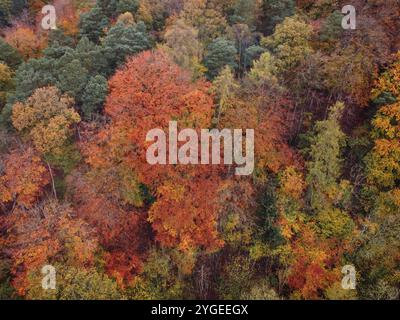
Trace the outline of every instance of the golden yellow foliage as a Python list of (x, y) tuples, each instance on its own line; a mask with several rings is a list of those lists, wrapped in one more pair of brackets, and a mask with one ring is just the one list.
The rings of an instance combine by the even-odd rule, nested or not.
[(66, 95), (61, 95), (60, 91), (55, 87), (39, 88), (34, 93), (25, 103), (18, 102), (13, 106), (12, 121), (15, 128), (28, 136), (33, 142), (37, 150), (43, 154), (60, 154), (63, 147), (71, 135), (71, 125), (80, 122), (80, 116), (72, 107), (75, 101)]

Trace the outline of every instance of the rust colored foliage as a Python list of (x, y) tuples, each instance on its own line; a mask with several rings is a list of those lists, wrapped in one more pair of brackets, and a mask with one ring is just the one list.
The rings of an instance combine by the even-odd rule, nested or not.
[(17, 50), (25, 60), (33, 58), (39, 58), (43, 49), (47, 46), (47, 38), (40, 30), (36, 30), (30, 26), (17, 24), (17, 25), (9, 29), (4, 32), (5, 36), (5, 41)]
[(56, 9), (57, 15), (57, 25), (63, 30), (66, 35), (71, 36), (76, 36), (79, 32), (79, 11), (77, 8), (77, 4), (84, 7), (88, 4), (83, 3), (79, 4), (72, 1), (56, 0), (53, 4)]
[(221, 128), (254, 128), (255, 134), (255, 150), (256, 170), (266, 170), (270, 172), (276, 173), (288, 166), (293, 165), (299, 166), (295, 153), (288, 144), (288, 139), (290, 134), (289, 119), (292, 115), (292, 103), (284, 96), (271, 90), (268, 92), (261, 90), (246, 93), (243, 97), (233, 97), (233, 101), (230, 102), (231, 107), (226, 111), (221, 120)]
[(81, 267), (91, 266), (94, 260), (94, 254), (97, 248), (97, 241), (92, 231), (84, 221), (75, 218), (75, 214), (69, 205), (60, 204), (54, 200), (50, 200), (28, 209), (22, 207), (18, 207), (9, 215), (3, 218), (2, 224), (6, 231), (3, 239), (0, 239), (1, 243), (4, 247), (4, 253), (11, 258), (12, 263), (11, 268), (11, 272), (13, 275), (13, 284), (19, 295), (24, 295), (30, 285), (29, 278), (30, 274), (39, 272), (44, 265), (58, 261), (63, 263)]
[(28, 0), (29, 10), (32, 15), (36, 15), (37, 13), (41, 12), (41, 9), (50, 1), (42, 0)]
[(332, 237), (328, 239), (324, 238), (315, 220), (319, 216), (310, 216), (302, 212), (304, 205), (304, 195), (307, 186), (302, 175), (293, 167), (289, 167), (280, 175), (280, 185), (278, 207), (280, 213), (279, 224), (282, 236), (288, 241), (281, 249), (281, 253), (286, 252), (281, 257), (287, 257), (282, 259), (288, 268), (288, 273), (287, 284), (293, 291), (293, 298), (310, 299), (320, 299), (327, 288), (339, 280), (340, 273), (337, 267), (341, 265), (341, 259), (344, 252), (349, 251), (350, 243), (346, 241)]
[[(119, 171), (120, 178), (131, 181), (131, 185), (147, 187), (155, 200), (148, 206), (148, 220), (156, 234), (156, 239), (163, 246), (172, 247), (176, 246), (181, 250), (191, 250), (201, 247), (211, 251), (223, 245), (217, 233), (217, 194), (220, 184), (220, 167), (184, 165), (149, 165), (146, 160), (146, 150), (150, 143), (146, 143), (146, 134), (150, 129), (161, 128), (168, 133), (168, 123), (172, 120), (178, 121), (178, 130), (182, 128), (192, 128), (196, 129), (210, 127), (213, 110), (213, 97), (208, 93), (209, 84), (203, 81), (191, 82), (190, 75), (174, 64), (163, 51), (152, 52), (148, 51), (130, 59), (125, 66), (109, 82), (110, 91), (104, 111), (111, 119), (111, 124), (95, 136), (83, 147), (87, 163), (99, 173), (110, 172), (110, 168)], [(139, 206), (143, 205), (143, 201), (133, 201), (134, 197), (123, 194), (119, 196), (119, 202)], [(140, 188), (137, 188), (137, 198), (140, 198)], [(129, 179), (125, 179), (129, 175)]]
[(69, 177), (68, 183), (73, 186), (73, 200), (77, 208), (77, 215), (84, 220), (97, 231), (100, 245), (106, 250), (105, 255), (106, 269), (110, 275), (114, 276), (120, 284), (128, 283), (137, 272), (141, 271), (142, 266), (149, 236), (146, 225), (146, 221), (140, 211), (127, 209), (118, 203), (115, 193), (117, 193), (117, 189), (112, 190), (115, 180), (108, 174), (109, 180), (104, 180), (108, 176), (105, 174), (100, 177), (98, 172), (94, 175), (90, 173), (83, 177), (80, 173), (76, 173)]
[(4, 157), (4, 168), (2, 173), (0, 173), (0, 203), (4, 204), (8, 203), (12, 203), (29, 207), (33, 204), (38, 197), (42, 195), (43, 189), (49, 182), (49, 174), (47, 169), (42, 162), (39, 156), (37, 156), (32, 148), (28, 148), (25, 150), (16, 149)]
[(292, 289), (297, 290), (296, 294), (304, 299), (319, 299), (323, 290), (327, 289), (331, 284), (339, 279), (337, 270), (333, 269), (334, 263), (333, 258), (340, 256), (340, 254), (334, 252), (330, 249), (328, 244), (323, 242), (317, 237), (312, 229), (309, 225), (303, 224), (301, 237), (292, 244), (291, 251), (295, 258), (291, 267), (288, 279), (288, 284)]

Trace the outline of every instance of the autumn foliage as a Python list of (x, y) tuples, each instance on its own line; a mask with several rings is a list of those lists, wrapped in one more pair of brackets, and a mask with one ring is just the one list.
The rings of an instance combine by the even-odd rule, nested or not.
[(0, 203), (4, 204), (11, 203), (14, 205), (22, 205), (28, 207), (32, 206), (35, 202), (42, 194), (44, 188), (49, 182), (49, 175), (48, 170), (39, 157), (31, 147), (24, 150), (20, 150), (16, 149), (4, 157), (4, 165), (3, 172), (0, 176)]
[[(136, 300), (215, 299), (384, 300), (400, 298), (400, 39), (399, 0), (352, 1), (356, 11), (356, 29), (343, 29), (342, 1), (278, 0), (36, 0), (22, 1), (0, 0), (0, 299), (129, 299)], [(230, 132), (254, 132), (254, 168), (248, 176), (235, 175), (238, 164), (171, 164), (176, 152), (185, 145), (187, 159), (194, 151), (187, 146), (194, 141), (202, 152), (201, 135), (202, 129)], [(165, 133), (166, 164), (150, 164), (147, 155), (162, 156), (155, 146), (163, 145), (163, 137), (148, 138), (154, 128)], [(169, 131), (176, 122), (178, 133), (187, 128), (198, 135), (177, 143), (178, 150), (171, 149)], [(42, 8), (49, 3), (56, 11), (56, 29), (42, 29)], [(49, 265), (56, 269), (57, 288), (44, 291), (42, 268)], [(348, 268), (356, 270), (355, 287), (346, 288), (342, 280)], [(225, 137), (221, 137), (220, 152), (225, 146)], [(201, 162), (201, 151), (194, 155)]]
[(31, 58), (37, 58), (41, 56), (41, 51), (45, 48), (47, 40), (41, 33), (29, 26), (21, 25), (22, 26), (17, 26), (10, 29), (5, 32), (5, 38), (6, 42), (16, 49), (26, 61)]
[[(155, 197), (155, 201), (150, 205), (148, 220), (156, 233), (156, 239), (164, 246), (176, 246), (182, 250), (192, 250), (199, 246), (209, 249), (218, 248), (221, 244), (216, 230), (217, 218), (217, 205), (215, 200), (220, 182), (218, 171), (205, 167), (201, 168), (181, 165), (151, 166), (146, 162), (146, 133), (154, 127), (167, 129), (169, 119), (177, 119), (180, 126), (199, 128), (208, 127), (211, 123), (213, 104), (212, 97), (207, 92), (209, 85), (202, 81), (191, 83), (189, 75), (177, 66), (162, 52), (145, 52), (130, 60), (110, 81), (110, 94), (107, 99), (105, 111), (110, 117), (112, 122), (109, 127), (99, 132), (95, 141), (84, 146), (84, 152), (88, 163), (97, 171), (119, 170), (125, 175), (129, 172), (130, 177), (121, 177), (125, 180), (132, 179), (131, 183), (136, 186), (137, 198), (141, 198), (139, 185), (145, 185)], [(122, 194), (119, 201), (142, 207), (142, 201), (134, 201)]]

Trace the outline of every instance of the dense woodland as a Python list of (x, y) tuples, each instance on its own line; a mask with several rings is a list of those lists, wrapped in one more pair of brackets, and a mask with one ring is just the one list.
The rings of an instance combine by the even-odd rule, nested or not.
[[(0, 299), (400, 299), (400, 1), (394, 0), (155, 0), (0, 0)], [(166, 128), (172, 118), (185, 128), (251, 128), (255, 130), (255, 170), (251, 176), (235, 176), (232, 166), (150, 165), (145, 161), (146, 133), (153, 128)], [(42, 30), (42, 7), (50, 2), (57, 10), (57, 30)], [(354, 31), (342, 29), (342, 6), (351, 4), (357, 9), (357, 26)], [(53, 265), (58, 273), (56, 290), (42, 289), (42, 266)], [(357, 272), (357, 290), (344, 290), (341, 285), (344, 265), (353, 265)]]

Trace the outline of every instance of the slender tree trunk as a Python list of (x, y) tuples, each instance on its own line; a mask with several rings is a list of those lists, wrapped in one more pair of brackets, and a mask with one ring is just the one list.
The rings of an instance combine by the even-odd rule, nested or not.
[(48, 167), (52, 182), (52, 187), (54, 196), (57, 200), (57, 195), (55, 185), (54, 179), (51, 167), (47, 161), (46, 163)]

